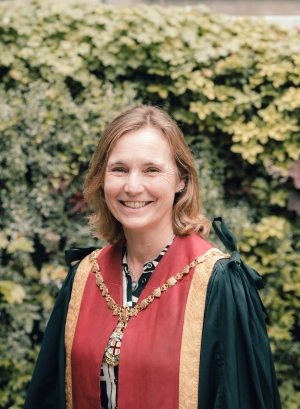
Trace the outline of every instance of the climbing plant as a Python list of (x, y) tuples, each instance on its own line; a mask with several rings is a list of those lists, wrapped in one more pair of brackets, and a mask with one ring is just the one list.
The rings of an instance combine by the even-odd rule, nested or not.
[[(75, 244), (85, 245), (94, 243), (86, 223), (87, 210), (82, 198), (82, 184), (91, 157), (103, 129), (118, 113), (141, 103), (158, 105), (169, 112), (179, 123), (193, 152), (198, 169), (204, 209), (209, 218), (221, 213), (238, 238), (239, 248), (245, 260), (264, 276), (265, 288), (261, 294), (268, 311), (268, 330), (280, 386), (281, 397), (284, 409), (298, 409), (300, 397), (300, 328), (299, 321), (300, 299), (300, 195), (299, 191), (300, 129), (300, 33), (268, 25), (264, 21), (211, 14), (205, 7), (188, 8), (138, 5), (126, 8), (110, 6), (82, 0), (59, 2), (55, 0), (37, 0), (29, 2), (0, 2), (0, 253), (0, 303), (1, 317), (0, 340), (0, 409), (18, 409), (22, 407), (44, 329), (58, 291), (67, 272), (63, 259), (63, 250)], [(212, 235), (211, 240), (219, 246), (217, 239)]]

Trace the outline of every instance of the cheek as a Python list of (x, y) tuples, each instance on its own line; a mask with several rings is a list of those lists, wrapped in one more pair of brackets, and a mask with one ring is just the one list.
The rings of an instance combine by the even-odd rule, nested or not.
[(156, 184), (155, 190), (156, 191), (152, 190), (153, 194), (157, 197), (162, 204), (173, 204), (175, 196), (175, 189), (172, 183), (162, 183), (157, 185)]
[(120, 190), (121, 186), (120, 185), (120, 181), (117, 179), (110, 176), (107, 176), (104, 181), (104, 192), (105, 198), (109, 198), (114, 196), (117, 195)]
[(108, 183), (104, 183), (104, 198), (107, 206), (110, 212), (116, 217), (117, 207), (116, 208), (117, 202), (117, 200), (118, 192), (116, 188), (116, 184), (110, 182)]

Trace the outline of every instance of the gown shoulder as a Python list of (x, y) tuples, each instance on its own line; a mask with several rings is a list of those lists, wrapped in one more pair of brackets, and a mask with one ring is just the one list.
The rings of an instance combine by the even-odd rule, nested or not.
[(66, 360), (64, 338), (66, 318), (75, 275), (79, 264), (82, 259), (93, 251), (100, 247), (74, 247), (65, 251), (66, 264), (73, 264), (70, 269), (68, 274), (63, 283), (58, 295), (51, 315), (45, 331), (39, 355), (37, 360), (32, 378), (27, 393), (24, 409), (66, 409), (65, 398), (65, 364)]

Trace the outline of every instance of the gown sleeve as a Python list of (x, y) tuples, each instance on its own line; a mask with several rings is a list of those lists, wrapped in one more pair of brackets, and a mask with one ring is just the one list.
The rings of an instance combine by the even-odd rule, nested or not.
[(200, 372), (198, 402), (198, 409), (280, 409), (281, 407), (272, 354), (270, 348), (266, 328), (264, 310), (254, 282), (240, 264), (231, 259), (223, 259), (216, 262), (208, 287), (202, 339), (202, 346), (200, 360)]
[(71, 293), (74, 277), (79, 263), (71, 268), (67, 276), (59, 293), (45, 332), (41, 348), (27, 394), (24, 409), (65, 409), (64, 394), (64, 369), (65, 363), (64, 330), (69, 301)]
[[(56, 300), (52, 313), (45, 331), (41, 348), (27, 394), (25, 402), (24, 409), (66, 409), (65, 390), (65, 367), (66, 359), (64, 339), (66, 317), (74, 279), (79, 263), (78, 261), (70, 270), (64, 282)], [(66, 251), (66, 260), (68, 264), (74, 261), (80, 260), (88, 254), (100, 247), (76, 247)]]

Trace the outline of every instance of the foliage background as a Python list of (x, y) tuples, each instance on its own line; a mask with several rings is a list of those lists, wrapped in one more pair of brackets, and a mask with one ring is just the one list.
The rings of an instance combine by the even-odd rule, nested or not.
[[(178, 121), (192, 149), (199, 171), (204, 207), (209, 217), (222, 214), (237, 236), (243, 258), (263, 275), (266, 286), (261, 295), (268, 311), (268, 329), (277, 372), (284, 409), (298, 409), (300, 400), (300, 326), (299, 321), (300, 299), (300, 193), (300, 33), (265, 25), (264, 21), (213, 15), (204, 8), (167, 8), (140, 5), (128, 8), (120, 8), (76, 0), (65, 2), (39, 0), (30, 2), (0, 2), (0, 249), (1, 253), (0, 294), (1, 325), (0, 332), (0, 409), (18, 409), (22, 407), (45, 326), (61, 283), (67, 272), (63, 259), (63, 250), (73, 245), (93, 244), (86, 222), (87, 210), (82, 200), (82, 183), (92, 154), (103, 129), (119, 112), (142, 103), (160, 105)], [(213, 234), (211, 239), (219, 245)]]

